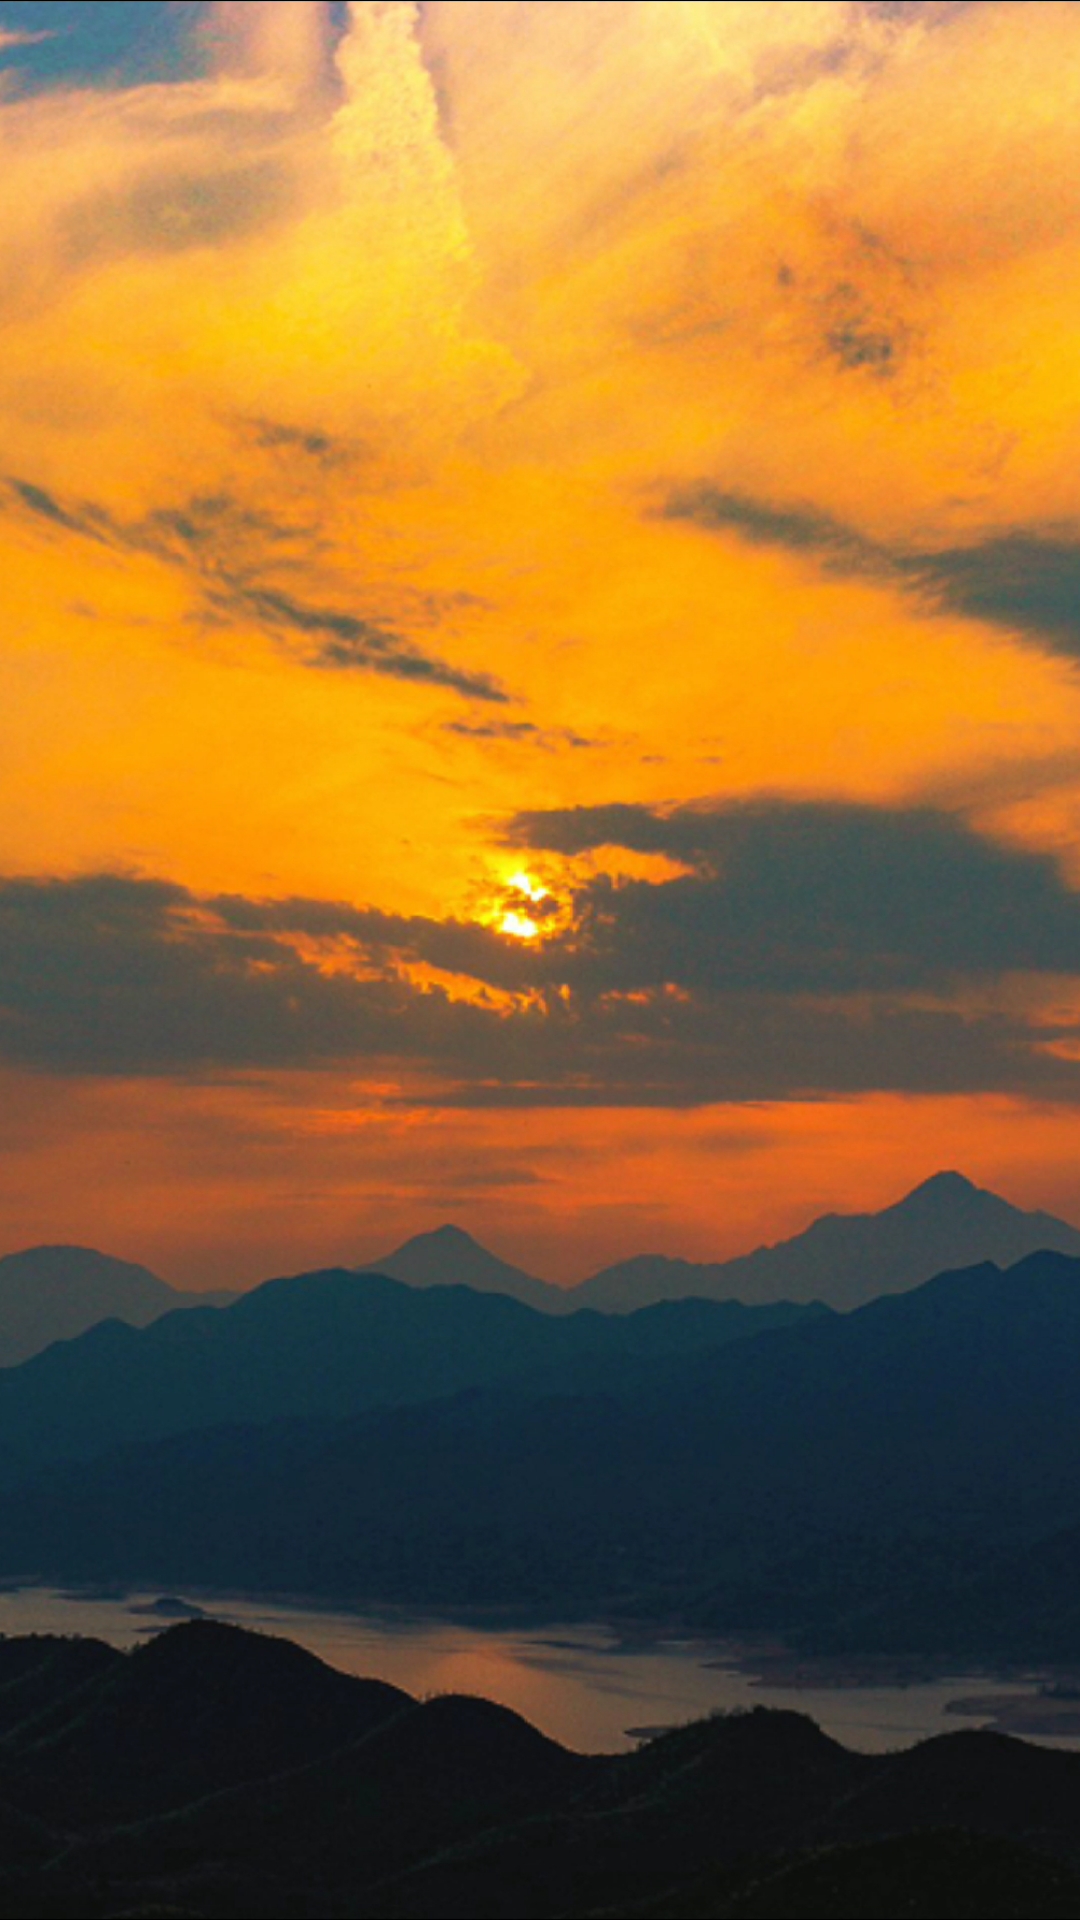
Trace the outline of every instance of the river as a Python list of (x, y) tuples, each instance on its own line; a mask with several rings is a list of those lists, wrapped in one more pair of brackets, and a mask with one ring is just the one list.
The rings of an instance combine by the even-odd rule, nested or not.
[[(321, 1611), (245, 1598), (187, 1597), (185, 1605), (219, 1619), (290, 1638), (342, 1671), (385, 1679), (420, 1697), (449, 1692), (475, 1693), (513, 1708), (554, 1738), (579, 1751), (625, 1751), (641, 1733), (676, 1725), (711, 1712), (765, 1705), (806, 1712), (834, 1737), (864, 1752), (887, 1751), (963, 1725), (1001, 1723), (1000, 1716), (1033, 1700), (1033, 1680), (994, 1681), (984, 1674), (960, 1673), (899, 1683), (894, 1675), (879, 1684), (793, 1684), (724, 1643), (659, 1638), (629, 1642), (602, 1626), (497, 1631), (425, 1619)], [(165, 1627), (182, 1608), (156, 1594), (99, 1595), (22, 1587), (0, 1592), (0, 1634), (50, 1633), (95, 1636), (126, 1649)], [(1053, 1744), (1080, 1747), (1080, 1730)], [(958, 1712), (956, 1702), (971, 1701), (972, 1712)]]

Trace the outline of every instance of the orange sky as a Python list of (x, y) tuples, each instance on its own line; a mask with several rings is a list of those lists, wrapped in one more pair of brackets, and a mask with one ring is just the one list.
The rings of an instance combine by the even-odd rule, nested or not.
[(451, 1217), (524, 1264), (566, 1279), (645, 1247), (708, 1257), (795, 1229), (817, 1210), (883, 1205), (941, 1165), (1080, 1218), (1075, 1158), (1080, 1070), (1080, 167), (1080, 20), (1071, 4), (941, 4), (253, 4), (182, 8), (183, 59), (59, 78), (1, 32), (0, 547), (6, 609), (0, 660), (0, 1251), (46, 1239), (90, 1241), (195, 1285), (369, 1254)]

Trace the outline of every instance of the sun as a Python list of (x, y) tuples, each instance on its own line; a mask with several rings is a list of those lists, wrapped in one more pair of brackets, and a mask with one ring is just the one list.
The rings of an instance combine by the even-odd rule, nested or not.
[(537, 939), (540, 934), (539, 924), (526, 915), (508, 910), (503, 914), (500, 924), (500, 931), (505, 935), (525, 941)]
[(523, 869), (509, 875), (505, 884), (505, 894), (510, 897), (510, 903), (505, 906), (498, 920), (499, 931), (504, 935), (522, 941), (538, 941), (543, 930), (539, 919), (532, 916), (526, 909), (529, 902), (538, 904), (550, 900), (548, 890), (533, 876)]

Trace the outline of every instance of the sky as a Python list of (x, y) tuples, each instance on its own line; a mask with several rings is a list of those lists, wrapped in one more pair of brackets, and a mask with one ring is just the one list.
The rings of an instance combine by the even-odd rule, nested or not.
[(0, 576), (0, 1252), (45, 1241), (93, 1244), (196, 1287), (369, 1258), (450, 1219), (528, 1268), (565, 1281), (642, 1250), (716, 1259), (797, 1230), (818, 1212), (880, 1208), (941, 1167), (956, 1167), (1017, 1201), (1080, 1218), (1080, 12), (1074, 4), (684, 3), (0, 4)]

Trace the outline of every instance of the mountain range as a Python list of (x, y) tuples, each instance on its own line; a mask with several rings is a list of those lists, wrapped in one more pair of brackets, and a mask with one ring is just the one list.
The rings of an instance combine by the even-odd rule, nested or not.
[(1007, 1267), (1035, 1251), (1052, 1250), (1080, 1258), (1080, 1230), (1044, 1212), (1025, 1212), (955, 1172), (941, 1172), (920, 1185), (899, 1202), (876, 1214), (827, 1215), (793, 1238), (723, 1262), (697, 1263), (656, 1254), (639, 1256), (604, 1269), (574, 1288), (556, 1288), (499, 1259), (461, 1230), (450, 1226), (416, 1237), (376, 1263), (377, 1270), (418, 1288), (447, 1283), (508, 1294), (544, 1311), (564, 1314), (586, 1307), (606, 1313), (628, 1313), (662, 1301), (693, 1297), (742, 1300), (748, 1303), (819, 1300), (844, 1312), (883, 1294), (915, 1288), (941, 1271), (992, 1261)]
[[(461, 1229), (450, 1225), (415, 1237), (360, 1272), (377, 1272), (418, 1290), (449, 1286), (508, 1297), (551, 1317), (575, 1314), (585, 1308), (605, 1314), (628, 1314), (661, 1302), (697, 1298), (761, 1304), (820, 1301), (844, 1311), (880, 1295), (917, 1286), (940, 1271), (990, 1260), (1007, 1267), (1034, 1250), (1049, 1249), (1080, 1257), (1080, 1232), (1049, 1214), (1023, 1211), (955, 1174), (942, 1172), (879, 1214), (827, 1216), (788, 1241), (719, 1263), (701, 1263), (647, 1254), (605, 1269), (575, 1287), (557, 1287), (496, 1256)], [(81, 1247), (43, 1246), (0, 1258), (0, 1369), (20, 1365), (56, 1341), (69, 1340), (107, 1319), (142, 1328), (177, 1310), (229, 1306), (240, 1296), (235, 1292), (181, 1292), (145, 1268)]]
[(185, 1293), (172, 1288), (146, 1268), (75, 1246), (42, 1246), (0, 1258), (0, 1368), (17, 1366), (55, 1341), (71, 1339), (103, 1320), (113, 1319), (141, 1328), (169, 1313), (189, 1308), (228, 1304), (235, 1293)]
[(140, 1329), (109, 1319), (70, 1341), (58, 1342), (20, 1367), (0, 1371), (0, 1486), (49, 1459), (72, 1458), (221, 1423), (260, 1424), (285, 1418), (343, 1418), (369, 1408), (433, 1401), (471, 1389), (500, 1387), (516, 1398), (627, 1389), (660, 1375), (679, 1355), (698, 1354), (774, 1327), (826, 1314), (819, 1306), (746, 1307), (736, 1302), (683, 1301), (620, 1317), (585, 1312), (557, 1320), (500, 1295), (485, 1296), (460, 1286), (419, 1291), (386, 1277), (332, 1270), (267, 1282), (226, 1308), (171, 1313)]
[[(760, 1328), (746, 1308), (739, 1338), (702, 1337), (720, 1302), (672, 1303), (623, 1318), (585, 1314), (554, 1321), (508, 1300), (339, 1274), (269, 1287), (221, 1315), (175, 1316), (141, 1333), (104, 1327), (0, 1379), (0, 1435), (7, 1491), (0, 1503), (0, 1575), (302, 1593), (360, 1605), (401, 1602), (440, 1611), (498, 1606), (549, 1618), (621, 1616), (787, 1634), (807, 1646), (1058, 1660), (1080, 1646), (1080, 1429), (1080, 1262), (1040, 1253), (1005, 1271), (986, 1263), (842, 1315), (789, 1308), (789, 1324)], [(1038, 1566), (1042, 1584), (1034, 1598), (1024, 1569)]]
[(635, 1915), (706, 1920), (905, 1915), (914, 1920), (1064, 1920), (1080, 1911), (1080, 1755), (1045, 1751), (987, 1732), (961, 1731), (878, 1757), (848, 1751), (800, 1714), (760, 1710), (691, 1723), (617, 1756), (572, 1754), (512, 1712), (482, 1699), (449, 1695), (418, 1702), (398, 1689), (337, 1673), (290, 1644), (208, 1620), (172, 1629), (126, 1655), (95, 1642), (41, 1638), (0, 1642), (0, 1920), (78, 1920), (107, 1915), (252, 1916), (265, 1920), (584, 1920)]
[[(748, 1257), (807, 1290), (829, 1272), (849, 1311), (806, 1300), (749, 1305), (730, 1298), (680, 1297), (624, 1312), (550, 1312), (506, 1295), (515, 1273), (459, 1234), (412, 1243), (405, 1278), (339, 1269), (269, 1281), (219, 1308), (191, 1301), (139, 1328), (113, 1317), (0, 1372), (0, 1576), (291, 1592), (362, 1605), (396, 1601), (443, 1611), (497, 1606), (549, 1618), (621, 1615), (718, 1629), (780, 1632), (806, 1648), (1056, 1660), (1080, 1658), (1080, 1259), (1046, 1249), (1009, 1263), (981, 1260), (851, 1307), (858, 1274), (895, 1279), (903, 1248), (1078, 1235), (1061, 1223), (1023, 1214), (954, 1175), (940, 1175), (883, 1215), (822, 1221), (786, 1245)], [(128, 1312), (162, 1306), (160, 1284), (137, 1268), (121, 1274)], [(479, 1267), (487, 1289), (453, 1283), (439, 1248)], [(110, 1263), (80, 1256), (89, 1281), (116, 1279)], [(34, 1258), (0, 1264), (32, 1277)]]

